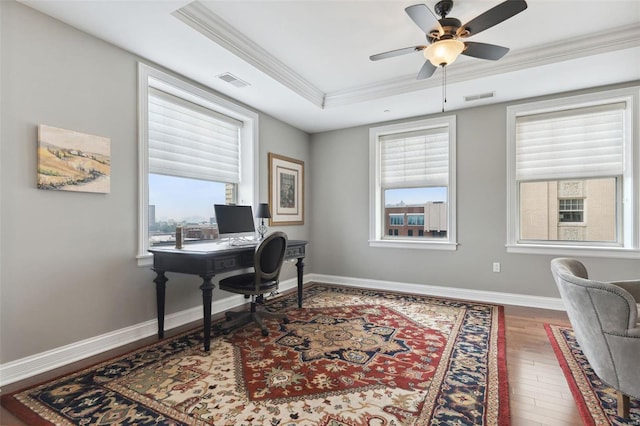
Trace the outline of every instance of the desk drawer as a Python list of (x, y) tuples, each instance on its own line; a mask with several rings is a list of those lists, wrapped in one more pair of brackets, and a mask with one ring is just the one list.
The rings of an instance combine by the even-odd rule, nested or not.
[(286, 259), (290, 259), (304, 257), (305, 255), (305, 246), (295, 246), (293, 247), (288, 247), (286, 251), (285, 256)]
[(216, 273), (232, 270), (237, 270), (243, 268), (249, 267), (253, 265), (253, 253), (249, 254), (238, 254), (226, 256), (219, 257), (214, 259), (214, 269)]

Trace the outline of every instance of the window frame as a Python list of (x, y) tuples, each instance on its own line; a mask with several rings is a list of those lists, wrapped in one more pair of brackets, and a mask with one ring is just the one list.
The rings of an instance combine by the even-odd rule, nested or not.
[[(638, 101), (640, 92), (638, 86), (605, 91), (509, 106), (507, 108), (507, 133), (506, 137), (507, 165), (507, 252), (567, 256), (590, 256), (620, 258), (640, 258), (640, 241), (639, 204), (640, 198), (638, 181), (640, 165), (640, 157), (638, 137), (639, 133)], [(572, 241), (544, 241), (520, 240), (519, 193), (519, 182), (516, 178), (516, 118), (520, 116), (614, 103), (626, 102), (624, 113), (624, 172), (617, 184), (621, 199), (617, 200), (618, 208), (617, 219), (619, 223), (616, 230), (618, 237), (616, 242)]]
[[(369, 161), (370, 165), (369, 182), (369, 247), (375, 247), (448, 250), (452, 251), (457, 250), (456, 201), (456, 115), (439, 117), (373, 127), (369, 129)], [(385, 214), (384, 209), (384, 197), (381, 185), (381, 160), (380, 137), (393, 134), (434, 128), (448, 127), (448, 163), (447, 210), (448, 230), (446, 239), (434, 239), (410, 237), (388, 239), (383, 235)]]
[(148, 89), (150, 85), (161, 89), (171, 94), (238, 120), (244, 123), (241, 131), (240, 162), (241, 173), (240, 182), (237, 186), (237, 199), (239, 204), (250, 205), (254, 206), (259, 198), (259, 173), (254, 171), (259, 164), (259, 115), (256, 113), (189, 82), (185, 79), (167, 73), (143, 63), (138, 63), (138, 249), (137, 256), (138, 266), (148, 266), (152, 264), (152, 254), (148, 252), (149, 200), (148, 176), (149, 172), (148, 149)]

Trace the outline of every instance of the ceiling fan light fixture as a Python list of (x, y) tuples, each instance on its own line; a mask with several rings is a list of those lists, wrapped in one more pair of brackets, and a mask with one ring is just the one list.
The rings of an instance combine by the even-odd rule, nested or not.
[(449, 65), (454, 62), (457, 58), (465, 49), (465, 44), (459, 40), (453, 39), (448, 39), (444, 40), (440, 40), (430, 45), (425, 49), (423, 51), (425, 58), (431, 62), (431, 64), (437, 67)]

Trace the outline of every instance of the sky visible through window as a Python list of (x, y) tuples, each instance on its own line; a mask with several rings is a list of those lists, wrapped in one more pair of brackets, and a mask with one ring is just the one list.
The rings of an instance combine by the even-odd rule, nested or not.
[(447, 187), (434, 187), (432, 188), (411, 188), (389, 189), (385, 191), (385, 206), (394, 206), (403, 204), (407, 205), (421, 205), (431, 201), (436, 201), (447, 202)]
[(225, 204), (225, 184), (215, 182), (184, 178), (154, 174), (149, 174), (149, 204), (155, 206), (156, 221), (167, 221), (171, 219), (176, 221), (199, 222), (204, 221), (208, 223), (210, 218), (214, 216), (213, 204)]

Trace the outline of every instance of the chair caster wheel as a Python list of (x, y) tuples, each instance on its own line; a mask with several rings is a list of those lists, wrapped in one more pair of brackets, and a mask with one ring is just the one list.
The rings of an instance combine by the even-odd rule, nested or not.
[(268, 337), (269, 333), (267, 330), (262, 330), (262, 336), (264, 337)]
[(222, 329), (221, 332), (221, 334), (226, 335), (228, 335), (229, 334), (231, 330), (229, 329)]

